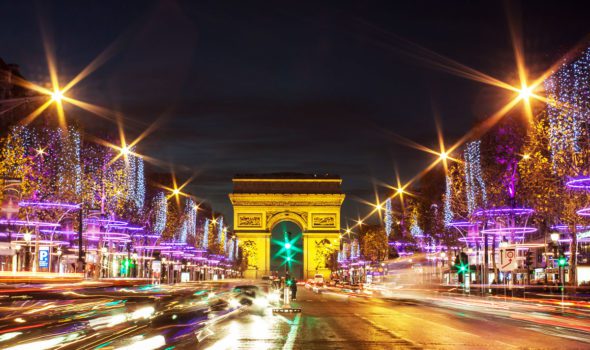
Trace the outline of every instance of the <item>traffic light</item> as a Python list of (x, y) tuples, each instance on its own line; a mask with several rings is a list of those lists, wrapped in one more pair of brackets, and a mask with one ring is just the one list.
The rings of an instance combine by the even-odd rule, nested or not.
[(466, 253), (462, 252), (456, 256), (454, 267), (457, 271), (458, 275), (458, 281), (459, 283), (463, 283), (464, 279), (464, 275), (469, 273), (469, 266), (468, 257)]
[(287, 250), (290, 250), (292, 246), (291, 247), (291, 243), (287, 242), (284, 244), (284, 248)]
[(567, 265), (567, 258), (565, 256), (561, 255), (558, 259), (558, 266), (563, 267)]
[(525, 265), (527, 268), (531, 268), (529, 267), (533, 266), (533, 253), (531, 251), (527, 251), (525, 258)]

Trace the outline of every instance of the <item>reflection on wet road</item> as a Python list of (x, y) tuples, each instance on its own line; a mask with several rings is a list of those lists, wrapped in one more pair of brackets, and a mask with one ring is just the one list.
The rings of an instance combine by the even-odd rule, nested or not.
[[(232, 289), (236, 282), (160, 286), (80, 288), (63, 292), (43, 289), (5, 296), (0, 304), (0, 347), (11, 349), (177, 349), (444, 349), (566, 348), (581, 349), (590, 347), (590, 336), (583, 328), (587, 321), (586, 310), (570, 310), (571, 314), (551, 314), (547, 306), (501, 303), (484, 299), (453, 297), (426, 298), (407, 293), (387, 298), (375, 298), (330, 291), (318, 294), (300, 287), (297, 301), (292, 304), (303, 309), (302, 314), (272, 314), (271, 308), (253, 308), (239, 304)], [(546, 318), (557, 318), (564, 326), (556, 327)]]

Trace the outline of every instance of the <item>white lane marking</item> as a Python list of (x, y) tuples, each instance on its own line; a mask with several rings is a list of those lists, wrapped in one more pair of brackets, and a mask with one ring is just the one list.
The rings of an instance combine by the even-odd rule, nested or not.
[(395, 333), (387, 328), (380, 325), (366, 317), (362, 316), (358, 313), (354, 313), (355, 316), (363, 320), (371, 325), (375, 328), (382, 332), (386, 333), (395, 339), (398, 339), (404, 341), (413, 346), (415, 346), (419, 347), (416, 343), (410, 340), (400, 336)]
[(301, 320), (301, 315), (297, 314), (291, 324), (291, 328), (288, 334), (287, 339), (283, 347), (283, 350), (292, 350), (297, 336), (297, 332), (299, 328), (300, 318)]

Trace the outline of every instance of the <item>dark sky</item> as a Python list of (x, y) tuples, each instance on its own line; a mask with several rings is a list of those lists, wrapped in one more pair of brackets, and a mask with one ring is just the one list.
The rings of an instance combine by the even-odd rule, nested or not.
[[(421, 46), (510, 83), (516, 80), (512, 47), (508, 27), (509, 17), (522, 32), (523, 42), (532, 76), (545, 69), (590, 32), (586, 2), (510, 2), (509, 8), (501, 1), (356, 1), (352, 3), (311, 1), (214, 1), (82, 1), (52, 2), (0, 1), (0, 56), (7, 62), (20, 64), (22, 73), (32, 81), (46, 82), (47, 72), (41, 36), (42, 28), (53, 41), (61, 79), (65, 82), (105, 50), (109, 59), (71, 92), (77, 97), (125, 114), (129, 134), (138, 133), (157, 118), (165, 118), (159, 128), (137, 147), (140, 152), (174, 164), (180, 176), (197, 175), (188, 190), (210, 201), (216, 209), (230, 215), (231, 209), (227, 194), (231, 189), (231, 177), (236, 173), (280, 172), (333, 173), (343, 176), (347, 198), (343, 214), (353, 217), (368, 210), (354, 198), (372, 199), (374, 182), (393, 183), (395, 165), (406, 181), (426, 165), (433, 157), (396, 143), (395, 133), (432, 147), (436, 144), (434, 114), (439, 114), (448, 143), (460, 136), (511, 96), (505, 91), (443, 72), (422, 58), (431, 58), (412, 45)], [(90, 122), (91, 116), (69, 107), (68, 116)]]

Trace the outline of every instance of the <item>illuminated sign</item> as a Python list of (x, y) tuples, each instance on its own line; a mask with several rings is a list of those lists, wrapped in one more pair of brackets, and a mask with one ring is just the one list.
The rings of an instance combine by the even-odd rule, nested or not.
[(578, 233), (577, 235), (577, 239), (580, 240), (584, 238), (590, 237), (590, 231), (585, 231), (587, 232)]
[(39, 267), (42, 268), (48, 268), (49, 266), (49, 260), (50, 248), (47, 246), (41, 246), (43, 247), (39, 247)]

